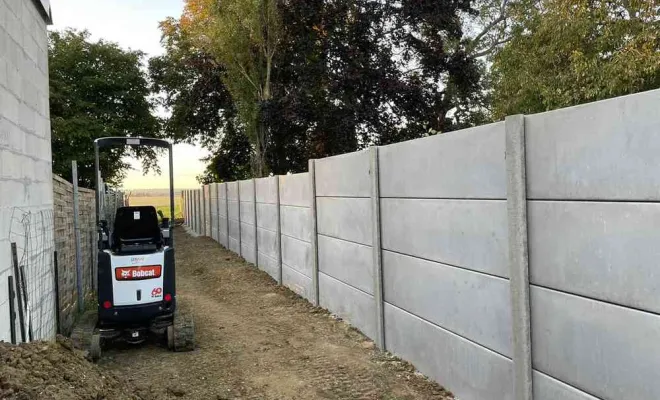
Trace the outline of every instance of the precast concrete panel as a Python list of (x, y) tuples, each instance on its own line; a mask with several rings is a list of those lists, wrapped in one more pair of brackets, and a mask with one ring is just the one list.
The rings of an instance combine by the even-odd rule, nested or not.
[(241, 254), (244, 259), (249, 263), (257, 265), (256, 264), (256, 260), (257, 260), (255, 252), (255, 247), (253, 243), (247, 242), (241, 242), (241, 246), (242, 250)]
[(328, 236), (367, 245), (371, 245), (373, 240), (372, 229), (372, 220), (371, 199), (367, 198), (345, 198), (317, 197), (317, 224), (318, 233)]
[(269, 177), (265, 178), (255, 179), (256, 189), (256, 200), (258, 203), (273, 204), (277, 204), (277, 178), (273, 179), (273, 177)]
[(283, 205), (280, 207), (281, 211), (281, 231), (282, 235), (293, 237), (310, 243), (312, 239), (312, 213), (310, 208)]
[(277, 260), (265, 254), (260, 251), (258, 254), (258, 262), (259, 268), (269, 274), (273, 279), (277, 280), (278, 278), (279, 269)]
[(298, 174), (279, 176), (280, 192), (280, 201), (281, 205), (297, 206), (304, 207), (311, 207), (312, 200), (309, 173)]
[(376, 315), (374, 298), (373, 296), (344, 283), (323, 273), (319, 273), (319, 296), (320, 306), (329, 310), (333, 313), (341, 317), (352, 325), (357, 328), (368, 337), (373, 338), (376, 334)]
[(288, 236), (282, 235), (281, 239), (282, 255), (282, 262), (290, 268), (294, 269), (298, 272), (310, 278), (312, 275), (312, 260), (311, 243), (305, 242)]
[(258, 241), (257, 246), (259, 252), (268, 256), (272, 258), (277, 259), (279, 249), (277, 246), (277, 233), (272, 231), (259, 228), (257, 230)]
[(530, 199), (619, 200), (660, 200), (660, 164), (657, 159), (660, 152), (660, 89), (543, 113), (525, 116), (525, 122), (528, 195)]
[(383, 287), (385, 301), (485, 347), (507, 357), (512, 358), (512, 322), (511, 317), (509, 284), (508, 280), (395, 253), (383, 251)]
[(255, 234), (254, 225), (242, 222), (241, 223), (241, 243), (243, 244), (247, 244), (251, 246), (254, 246), (256, 238), (255, 239)]
[(355, 152), (322, 159), (315, 160), (316, 188), (316, 193), (317, 197), (369, 197), (371, 193), (370, 162), (369, 150), (362, 150), (364, 151)]
[(227, 184), (227, 197), (229, 200), (238, 201), (239, 199), (238, 184), (237, 180), (233, 182), (229, 182), (225, 184)]
[(463, 198), (506, 199), (505, 140), (504, 122), (496, 123), (385, 146), (379, 147), (380, 191), (381, 197), (444, 198)]
[(660, 316), (531, 285), (531, 292), (533, 364), (535, 369), (599, 398), (610, 399), (656, 400), (660, 398), (660, 382), (657, 378), (660, 364)]
[(312, 298), (312, 282), (311, 278), (302, 274), (296, 270), (283, 263), (282, 268), (282, 275), (283, 285), (289, 288), (296, 293), (304, 298), (308, 300)]
[(538, 285), (623, 305), (660, 313), (660, 287), (655, 279), (649, 277), (658, 276), (657, 262), (660, 258), (660, 230), (660, 203), (541, 201), (529, 201), (528, 205), (529, 221), (530, 271), (531, 282)]
[(384, 249), (506, 278), (508, 274), (508, 239), (506, 202), (497, 200), (473, 200), (469, 201), (430, 199), (381, 199), (382, 245)]
[(374, 278), (372, 248), (368, 246), (320, 235), (318, 236), (319, 264), (319, 270), (328, 275), (371, 295), (374, 293)]
[(243, 180), (239, 181), (239, 188), (240, 198), (241, 202), (254, 202), (254, 182), (251, 178), (247, 180)]
[(204, 185), (202, 190), (203, 200), (203, 213), (204, 217), (203, 234), (205, 236), (210, 237), (212, 233), (211, 208), (211, 194), (210, 185)]
[(277, 205), (275, 204), (257, 203), (257, 226), (261, 228), (275, 232), (277, 229)]
[(534, 400), (599, 400), (599, 399), (553, 378), (534, 369), (533, 374), (533, 392)]
[(219, 219), (218, 210), (217, 183), (213, 183), (209, 185), (210, 198), (209, 202), (210, 206), (210, 210), (211, 238), (217, 242), (219, 241), (219, 230), (218, 217)]
[(413, 363), (419, 371), (451, 390), (458, 400), (483, 400), (488, 399), (513, 400), (512, 367), (511, 360), (413, 315), (386, 302), (385, 307), (385, 334), (387, 350)]
[(255, 222), (254, 203), (251, 201), (241, 201), (240, 210), (240, 214), (241, 214), (240, 218), (241, 222), (254, 226)]

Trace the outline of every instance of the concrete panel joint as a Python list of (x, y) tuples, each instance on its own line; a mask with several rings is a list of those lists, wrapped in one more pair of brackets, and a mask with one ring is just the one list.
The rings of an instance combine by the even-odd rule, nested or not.
[(317, 207), (316, 196), (315, 160), (309, 160), (309, 174), (311, 195), (312, 227), (311, 248), (312, 246), (312, 296), (314, 306), (319, 306), (319, 280), (318, 257)]
[(525, 140), (524, 115), (507, 116), (505, 121), (506, 139), (507, 202), (509, 245), (509, 269), (513, 333), (513, 370), (514, 400), (533, 400), (532, 371), (531, 321), (528, 252), (527, 215)]
[(372, 243), (374, 276), (374, 296), (376, 315), (376, 336), (375, 340), (376, 344), (380, 349), (385, 350), (386, 345), (385, 338), (384, 313), (383, 284), (382, 252), (381, 237), (380, 204), (379, 161), (378, 157), (379, 151), (379, 147), (372, 147), (370, 150), (370, 166), (372, 213), (372, 229), (373, 239)]

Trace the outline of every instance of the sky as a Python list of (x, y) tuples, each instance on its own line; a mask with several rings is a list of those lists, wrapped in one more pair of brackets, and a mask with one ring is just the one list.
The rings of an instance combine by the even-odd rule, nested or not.
[[(162, 55), (164, 51), (160, 44), (159, 22), (170, 16), (180, 17), (183, 7), (183, 0), (51, 0), (53, 25), (49, 28), (59, 30), (69, 27), (89, 31), (93, 40), (104, 39), (118, 43), (123, 48), (143, 51), (149, 56)], [(204, 171), (205, 165), (199, 160), (208, 153), (197, 146), (181, 144), (174, 146), (175, 189), (195, 188), (199, 186), (195, 178)], [(168, 164), (165, 155), (158, 160), (163, 172), (161, 176), (151, 174), (144, 176), (137, 160), (131, 160), (134, 170), (130, 171), (123, 185), (125, 189), (139, 189), (168, 188)]]

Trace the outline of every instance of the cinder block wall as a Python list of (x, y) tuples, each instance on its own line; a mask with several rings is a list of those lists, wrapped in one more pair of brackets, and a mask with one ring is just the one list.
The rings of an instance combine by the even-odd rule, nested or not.
[[(53, 197), (51, 162), (47, 39), (45, 12), (39, 2), (29, 1), (6, 0), (0, 2), (0, 314), (0, 340), (10, 341), (9, 311), (7, 277), (11, 275), (10, 242), (15, 241), (20, 249), (26, 246), (25, 241), (19, 237), (26, 232), (17, 232), (16, 224), (12, 227), (12, 213), (28, 212), (38, 216), (43, 210), (45, 215), (52, 215)], [(35, 306), (43, 304), (34, 318), (34, 332), (40, 338), (52, 338), (55, 332), (52, 268), (47, 271), (33, 271), (28, 267), (28, 289), (31, 299), (40, 301)], [(46, 243), (30, 250), (29, 258), (33, 259), (46, 258), (48, 265), (52, 266), (52, 222), (45, 222), (50, 225), (50, 234), (44, 234)], [(17, 235), (10, 237), (10, 230)]]
[[(74, 225), (73, 185), (55, 174), (53, 178), (54, 194), (54, 214), (55, 248), (57, 253), (59, 280), (60, 302), (59, 306), (61, 330), (64, 334), (68, 334), (73, 326), (78, 309), (78, 302), (75, 230)], [(94, 281), (97, 249), (96, 234), (96, 207), (94, 190), (79, 188), (79, 215), (81, 250), (81, 256), (83, 275), (82, 283), (85, 298), (91, 294), (95, 285)]]
[(302, 296), (344, 318), (384, 348), (410, 361), (422, 372), (448, 388), (460, 399), (573, 400), (618, 399), (654, 400), (660, 398), (660, 383), (654, 378), (660, 368), (660, 286), (657, 270), (660, 212), (660, 90), (642, 93), (535, 115), (513, 117), (501, 122), (310, 162), (310, 173), (255, 180), (255, 204), (250, 196), (251, 181), (241, 182), (240, 202), (237, 182), (228, 183), (230, 249), (236, 252), (252, 248), (240, 242), (250, 236), (239, 231), (253, 229), (250, 207), (256, 204), (257, 266)]

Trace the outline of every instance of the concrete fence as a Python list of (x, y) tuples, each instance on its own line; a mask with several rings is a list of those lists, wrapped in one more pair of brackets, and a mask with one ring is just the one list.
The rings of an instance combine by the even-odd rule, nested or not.
[[(209, 185), (202, 190), (184, 192), (188, 225), (199, 234), (212, 237), (300, 295), (349, 321), (383, 348), (412, 362), (418, 369), (451, 390), (460, 399), (572, 400), (615, 399), (654, 400), (660, 398), (660, 381), (655, 379), (660, 367), (660, 278), (655, 265), (660, 257), (660, 112), (660, 90), (540, 114), (508, 117), (507, 121), (309, 162), (309, 173)], [(205, 213), (209, 224), (199, 224)], [(201, 213), (207, 201), (211, 211)]]

